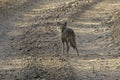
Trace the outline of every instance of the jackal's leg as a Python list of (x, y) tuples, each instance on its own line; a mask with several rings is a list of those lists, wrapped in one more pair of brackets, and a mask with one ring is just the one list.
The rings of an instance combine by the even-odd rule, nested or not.
[(65, 45), (63, 40), (62, 43), (62, 53), (64, 56)]
[(79, 56), (79, 53), (77, 47), (75, 48), (78, 56)]
[(68, 57), (69, 55), (69, 45), (67, 41), (66, 42), (67, 50), (66, 49), (67, 52)]

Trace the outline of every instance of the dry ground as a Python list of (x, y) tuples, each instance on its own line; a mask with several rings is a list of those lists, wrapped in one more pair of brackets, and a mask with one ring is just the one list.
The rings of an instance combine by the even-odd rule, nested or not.
[[(0, 45), (0, 80), (120, 80), (120, 58), (119, 47), (115, 46), (114, 41), (111, 37), (112, 31), (111, 25), (108, 24), (108, 23), (115, 12), (119, 9), (120, 5), (120, 1), (118, 0), (71, 0), (33, 0), (10, 0), (12, 1), (6, 0), (0, 0)], [(78, 50), (79, 48), (80, 57), (77, 56), (75, 51), (71, 47), (70, 52), (70, 57), (63, 56), (61, 52), (60, 30), (56, 23), (61, 20), (67, 20), (68, 22), (67, 26), (75, 30), (76, 35)]]

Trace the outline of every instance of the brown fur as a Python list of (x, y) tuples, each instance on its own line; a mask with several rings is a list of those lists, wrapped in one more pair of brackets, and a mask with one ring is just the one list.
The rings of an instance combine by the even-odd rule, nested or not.
[(68, 22), (64, 22), (63, 24), (58, 22), (58, 26), (59, 24), (61, 28), (61, 38), (63, 46), (63, 53), (64, 55), (65, 45), (66, 42), (67, 50), (66, 50), (69, 57), (69, 50), (70, 46), (74, 48), (76, 50), (78, 57), (79, 55), (78, 50), (76, 44), (75, 34), (73, 30), (74, 29), (68, 28), (66, 27), (67, 23)]

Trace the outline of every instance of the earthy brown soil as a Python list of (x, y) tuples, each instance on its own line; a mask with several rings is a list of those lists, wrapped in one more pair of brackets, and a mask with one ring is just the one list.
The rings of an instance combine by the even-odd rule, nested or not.
[[(120, 58), (119, 47), (114, 45), (115, 42), (111, 36), (112, 36), (113, 31), (110, 24), (108, 23), (111, 19), (114, 13), (119, 9), (120, 5), (120, 1), (118, 0), (61, 0), (9, 0), (0, 0), (0, 80), (120, 80)], [(67, 20), (68, 22), (67, 26), (71, 28), (75, 31), (76, 35), (78, 49), (81, 57), (78, 57), (75, 51), (71, 47), (70, 52), (70, 57), (66, 57), (65, 55), (62, 55), (62, 45), (60, 39), (60, 30), (56, 23), (62, 20)]]

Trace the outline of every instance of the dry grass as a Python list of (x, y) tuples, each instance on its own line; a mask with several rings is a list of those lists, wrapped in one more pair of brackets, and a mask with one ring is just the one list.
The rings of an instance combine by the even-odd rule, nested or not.
[[(8, 47), (12, 49), (18, 53), (15, 56), (15, 60), (10, 54), (10, 58), (9, 60), (7, 56), (5, 61), (1, 59), (0, 65), (0, 80), (75, 80), (74, 77), (75, 79), (73, 72), (66, 61), (64, 61), (60, 60), (60, 57), (55, 57), (54, 54), (59, 53), (59, 49), (58, 46), (60, 41), (57, 39), (59, 39), (57, 35), (56, 31), (50, 30), (49, 28), (48, 32), (43, 26), (36, 27), (32, 27), (32, 25), (31, 24), (29, 28), (27, 24), (27, 28), (23, 28), (25, 29), (21, 31), (12, 31), (7, 34), (15, 36), (15, 38), (11, 38), (11, 40), (9, 43)], [(13, 14), (13, 16), (17, 15), (18, 12), (22, 13), (22, 10), (24, 13), (24, 11), (32, 6), (32, 4), (35, 4), (35, 1), (40, 1), (38, 0), (10, 0), (12, 1), (6, 0), (0, 0), (0, 19), (2, 22), (4, 18), (5, 20), (8, 18), (10, 18)], [(21, 58), (16, 58), (16, 56), (18, 56)], [(26, 57), (24, 59), (24, 56), (28, 56)], [(33, 57), (28, 57), (31, 56)], [(43, 17), (45, 17), (44, 15)], [(32, 21), (34, 21), (33, 19)], [(23, 25), (23, 22), (22, 23)]]
[(113, 32), (112, 30), (113, 34), (112, 35), (113, 39), (118, 47), (119, 45), (120, 47), (120, 10), (117, 10), (114, 14), (111, 21), (112, 22), (112, 26)]
[[(60, 79), (65, 80), (75, 80), (74, 74), (73, 74), (72, 70), (66, 61), (59, 60), (61, 59), (57, 57), (52, 58), (54, 57), (39, 57), (25, 56), (27, 57), (15, 58), (11, 58), (8, 60), (1, 60), (0, 65), (1, 63), (0, 70), (0, 79), (3, 80), (43, 80), (41, 79), (46, 80), (62, 80)], [(3, 75), (5, 76), (2, 76)]]
[[(67, 19), (69, 23), (70, 22), (77, 20), (80, 14), (85, 12), (88, 8), (94, 4), (102, 0), (77, 0), (66, 3), (61, 4), (60, 6), (56, 3), (43, 5), (42, 8), (30, 8), (32, 4), (36, 5), (36, 1), (40, 2), (45, 0), (0, 0), (0, 21), (3, 21), (3, 19), (6, 19), (12, 15), (16, 17), (15, 15), (21, 15), (16, 13), (20, 13), (25, 16), (16, 18), (11, 21), (9, 22), (16, 28), (20, 27), (20, 29), (9, 32), (7, 34), (15, 37), (9, 39), (11, 40), (7, 46), (8, 47), (13, 50), (14, 54), (15, 52), (18, 53), (14, 56), (23, 56), (19, 59), (12, 59), (7, 61), (5, 60), (1, 60), (0, 65), (0, 80), (75, 80), (76, 73), (74, 75), (72, 70), (66, 61), (61, 60), (59, 57), (55, 57), (56, 52), (57, 54), (61, 53), (61, 47), (58, 32), (55, 31), (56, 26), (55, 22), (56, 20)], [(119, 70), (120, 66), (119, 64), (120, 58), (116, 59), (110, 59), (104, 60), (100, 59), (82, 60), (79, 59), (72, 62), (74, 62), (72, 65), (79, 70), (80, 70), (80, 76), (79, 74), (77, 75), (84, 78), (82, 79), (89, 80), (87, 79), (93, 80), (90, 76), (96, 77), (101, 76), (100, 78), (106, 75), (109, 79), (109, 74), (111, 77), (110, 71), (115, 71)], [(119, 24), (120, 16), (120, 12), (117, 11), (114, 15), (111, 22), (112, 22), (113, 34), (114, 41), (116, 41), (120, 43), (120, 36), (119, 38), (120, 32)], [(54, 26), (53, 30), (45, 27), (49, 27), (50, 26)], [(90, 25), (91, 23), (86, 22), (86, 25)], [(88, 29), (85, 29), (85, 30), (81, 29), (82, 33), (83, 32)], [(91, 32), (90, 31), (89, 29), (86, 33), (87, 33)], [(23, 55), (27, 56), (27, 58), (24, 58)], [(80, 23), (85, 24), (85, 21)], [(89, 76), (87, 77), (86, 77), (87, 72)], [(96, 24), (97, 26), (97, 23), (92, 23), (92, 24)], [(77, 61), (79, 64), (76, 63)], [(107, 72), (104, 74), (102, 73)], [(87, 6), (87, 8), (84, 7)], [(28, 9), (28, 14), (27, 12)], [(33, 56), (31, 57), (28, 56)]]

